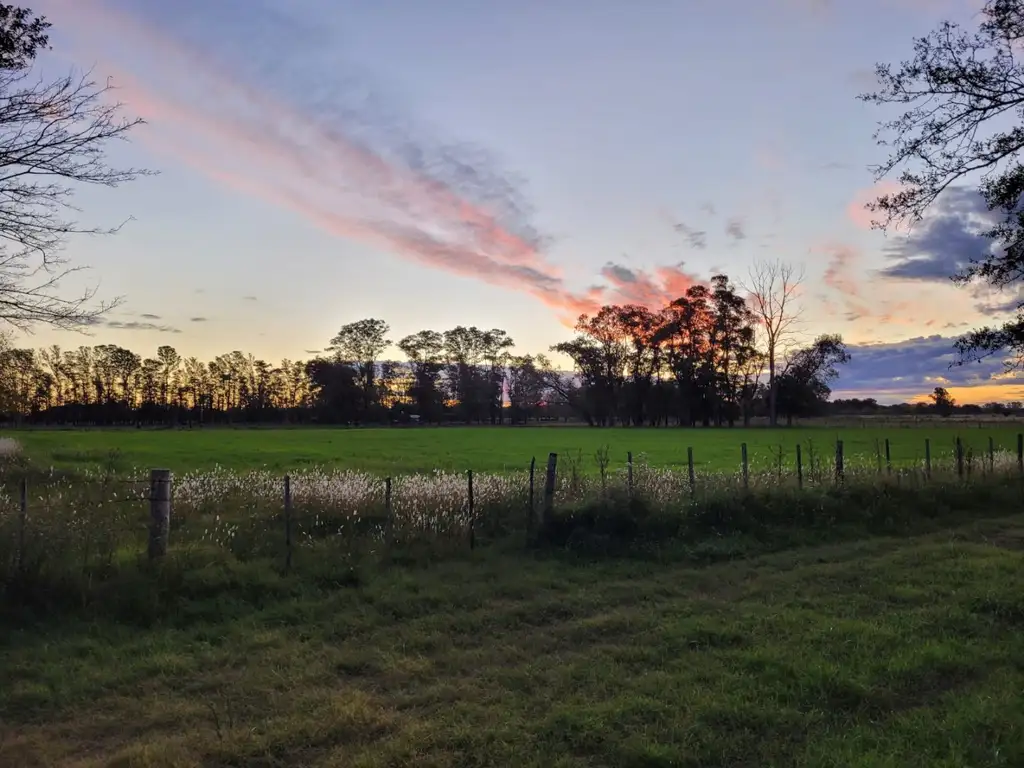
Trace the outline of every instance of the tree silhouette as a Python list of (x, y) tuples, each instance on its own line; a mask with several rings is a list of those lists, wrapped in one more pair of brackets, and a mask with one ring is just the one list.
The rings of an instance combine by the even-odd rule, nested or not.
[[(595, 426), (727, 425), (767, 412), (767, 389), (758, 384), (768, 355), (756, 346), (759, 318), (725, 274), (716, 276), (706, 285), (695, 285), (659, 311), (638, 305), (606, 306), (577, 320), (575, 337), (552, 348), (572, 361), (572, 371), (559, 371), (545, 355), (512, 354), (513, 340), (505, 330), (460, 325), (445, 331), (425, 329), (401, 338), (396, 345), (406, 360), (386, 359), (389, 326), (373, 317), (344, 325), (332, 340), (327, 355), (308, 360), (282, 360), (277, 366), (236, 349), (204, 362), (163, 344), (151, 358), (112, 343), (63, 351), (58, 345), (35, 351), (0, 344), (0, 418), (55, 424), (209, 424), (269, 422), (356, 424), (398, 424), (410, 422), (492, 424), (578, 419)], [(778, 378), (784, 386), (782, 411), (788, 419), (819, 412), (830, 393), (828, 384), (848, 357), (839, 337), (822, 337), (809, 347), (780, 358)]]
[(933, 403), (936, 412), (943, 416), (947, 416), (951, 414), (955, 406), (955, 401), (946, 388), (939, 386), (934, 389), (933, 393), (929, 396)]
[[(943, 192), (959, 183), (975, 184), (988, 208), (1001, 219), (985, 232), (998, 248), (980, 249), (962, 271), (952, 277), (961, 284), (977, 280), (999, 289), (1017, 284), (1024, 278), (1024, 211), (1019, 203), (1024, 192), (1024, 165), (1019, 161), (1024, 144), (1024, 126), (1020, 122), (1024, 105), (1024, 66), (1018, 56), (1024, 37), (1024, 0), (990, 0), (982, 7), (978, 29), (970, 33), (954, 23), (944, 22), (928, 36), (914, 40), (914, 57), (896, 67), (880, 63), (876, 68), (879, 90), (860, 96), (867, 103), (904, 106), (902, 116), (882, 124), (875, 138), (890, 151), (888, 159), (874, 170), (879, 180), (898, 170), (901, 190), (882, 195), (868, 207), (878, 215), (875, 225), (883, 229), (918, 220)], [(1012, 352), (1011, 368), (1024, 365), (1024, 315), (1019, 304), (1016, 318), (998, 327), (984, 327), (967, 334), (956, 343), (961, 363), (976, 360), (1005, 349)]]
[(799, 316), (799, 309), (794, 302), (804, 274), (791, 265), (780, 261), (763, 261), (755, 264), (748, 275), (749, 283), (744, 286), (750, 294), (750, 306), (764, 340), (764, 349), (768, 370), (768, 390), (769, 420), (771, 427), (777, 424), (778, 383), (777, 378), (778, 365), (784, 353), (786, 344), (792, 339)]
[(106, 163), (104, 150), (111, 141), (126, 138), (129, 131), (142, 121), (120, 117), (121, 105), (109, 102), (111, 86), (100, 86), (86, 76), (71, 75), (51, 81), (42, 80), (32, 69), (37, 53), (48, 46), (49, 22), (25, 8), (0, 3), (0, 242), (0, 321), (25, 331), (41, 324), (65, 328), (78, 328), (90, 324), (117, 302), (94, 304), (95, 288), (73, 297), (60, 294), (60, 280), (82, 268), (70, 266), (61, 249), (70, 235), (117, 231), (83, 227), (68, 217), (75, 212), (70, 202), (78, 185), (96, 185), (113, 187), (149, 172), (138, 169), (114, 169)]

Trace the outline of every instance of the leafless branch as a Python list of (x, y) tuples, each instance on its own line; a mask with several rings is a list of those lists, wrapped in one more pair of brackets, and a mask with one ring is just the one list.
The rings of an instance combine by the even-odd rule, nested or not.
[(26, 69), (0, 72), (0, 320), (26, 332), (39, 325), (82, 329), (119, 303), (118, 299), (97, 303), (95, 288), (70, 297), (61, 293), (61, 281), (86, 267), (70, 266), (63, 250), (70, 236), (112, 234), (121, 229), (84, 226), (73, 219), (78, 210), (72, 203), (75, 191), (83, 185), (114, 187), (153, 172), (139, 168), (115, 169), (106, 164), (105, 151), (111, 140), (126, 140), (129, 131), (144, 121), (121, 117), (122, 104), (112, 99), (112, 84), (97, 85), (89, 73), (72, 74), (48, 83)]

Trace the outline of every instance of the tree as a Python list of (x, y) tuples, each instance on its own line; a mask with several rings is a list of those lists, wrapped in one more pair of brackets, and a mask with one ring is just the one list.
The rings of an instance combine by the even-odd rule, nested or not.
[(329, 349), (334, 352), (337, 361), (352, 364), (356, 369), (363, 394), (363, 411), (364, 417), (369, 415), (371, 406), (375, 401), (374, 385), (377, 360), (391, 342), (387, 337), (390, 327), (385, 321), (373, 318), (369, 318), (345, 325), (331, 341)]
[(80, 328), (93, 322), (118, 302), (94, 303), (96, 288), (72, 297), (60, 294), (61, 279), (83, 268), (70, 265), (61, 250), (70, 235), (111, 233), (117, 230), (84, 227), (68, 217), (75, 211), (70, 202), (78, 185), (115, 186), (151, 172), (140, 169), (115, 169), (106, 164), (104, 151), (109, 142), (126, 138), (129, 131), (143, 121), (121, 117), (121, 104), (108, 102), (111, 85), (99, 86), (86, 76), (72, 75), (48, 82), (33, 74), (32, 67), (38, 52), (48, 47), (48, 20), (33, 15), (30, 9), (0, 3), (0, 320), (25, 332), (40, 324), (64, 328)]
[[(898, 170), (899, 191), (882, 195), (867, 207), (879, 215), (874, 225), (881, 229), (918, 221), (942, 193), (958, 184), (976, 184), (982, 199), (999, 220), (984, 232), (996, 247), (980, 250), (965, 268), (951, 278), (960, 285), (979, 281), (1001, 290), (1024, 280), (1024, 211), (1020, 205), (1024, 187), (1024, 166), (1020, 159), (1024, 144), (1024, 64), (1017, 55), (1024, 38), (1024, 0), (988, 0), (980, 13), (979, 29), (970, 33), (954, 23), (944, 22), (928, 36), (914, 40), (914, 58), (895, 67), (881, 63), (875, 67), (880, 89), (859, 98), (875, 105), (899, 105), (905, 109), (900, 117), (882, 124), (875, 137), (879, 144), (889, 148), (889, 158), (873, 170), (879, 180)], [(1007, 349), (1013, 353), (1010, 368), (1024, 366), (1024, 304), (1018, 304), (1016, 318), (998, 327), (984, 327), (962, 336), (956, 344), (960, 365)]]
[(749, 294), (750, 309), (755, 316), (763, 337), (768, 367), (768, 391), (769, 421), (771, 426), (777, 426), (778, 402), (777, 368), (786, 346), (791, 339), (799, 319), (799, 311), (795, 304), (795, 299), (803, 279), (803, 272), (786, 263), (779, 261), (765, 261), (754, 264), (749, 273), (749, 284), (744, 286)]
[(934, 389), (933, 393), (929, 396), (937, 413), (943, 416), (949, 416), (955, 407), (955, 401), (946, 388), (939, 386)]
[(408, 395), (416, 407), (420, 418), (429, 421), (439, 421), (443, 403), (443, 397), (438, 386), (440, 375), (444, 367), (444, 338), (440, 333), (430, 330), (425, 330), (405, 337), (397, 343), (398, 348), (406, 355), (412, 370), (412, 381)]
[(808, 347), (800, 349), (789, 356), (778, 378), (778, 402), (780, 410), (791, 424), (794, 417), (814, 415), (821, 410), (831, 394), (830, 384), (839, 376), (838, 366), (848, 363), (851, 357), (840, 335), (821, 335)]

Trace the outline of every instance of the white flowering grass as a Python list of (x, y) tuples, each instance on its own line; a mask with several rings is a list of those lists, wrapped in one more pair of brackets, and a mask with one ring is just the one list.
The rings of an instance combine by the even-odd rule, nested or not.
[[(464, 547), (472, 535), (491, 537), (525, 529), (531, 517), (528, 474), (474, 474), (472, 511), (467, 474), (443, 471), (394, 477), (388, 490), (386, 478), (352, 470), (309, 469), (290, 476), (291, 510), (286, 522), (283, 477), (265, 470), (238, 473), (219, 467), (212, 471), (186, 473), (174, 476), (171, 548), (210, 547), (228, 550), (239, 557), (283, 556), (289, 531), (293, 548), (350, 550), (415, 543)], [(122, 480), (108, 473), (96, 472), (71, 478), (45, 477), (30, 483), (28, 513), (23, 523), (16, 484), (0, 485), (0, 567), (12, 568), (17, 560), (43, 568), (48, 563), (73, 563), (82, 570), (108, 566), (145, 553), (149, 517), (148, 478), (140, 472), (135, 480)], [(789, 493), (798, 487), (791, 456), (782, 463), (761, 461), (745, 474), (738, 461), (731, 471), (717, 472), (695, 467), (692, 480), (686, 467), (654, 467), (637, 454), (630, 472), (627, 466), (607, 467), (603, 473), (584, 472), (580, 458), (567, 457), (559, 465), (553, 505), (559, 509), (572, 509), (604, 500), (639, 499), (653, 512), (686, 515), (704, 505), (740, 499), (742, 493)], [(948, 455), (932, 459), (930, 475), (923, 461), (880, 471), (874, 462), (859, 461), (845, 466), (845, 482), (859, 493), (874, 493), (888, 483), (909, 488), (961, 482), (957, 461)], [(962, 479), (977, 483), (994, 476), (1015, 476), (1019, 470), (1015, 453), (965, 454)], [(803, 485), (806, 491), (835, 489), (833, 456), (803, 455)], [(538, 468), (533, 496), (535, 508), (543, 504), (544, 471)]]
[(0, 437), (0, 458), (8, 458), (20, 455), (22, 449), (20, 444), (16, 439), (5, 437)]

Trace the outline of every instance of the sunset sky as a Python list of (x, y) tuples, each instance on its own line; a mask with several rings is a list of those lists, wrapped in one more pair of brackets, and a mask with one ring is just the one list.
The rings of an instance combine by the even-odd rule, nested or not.
[(780, 258), (805, 265), (803, 332), (844, 334), (854, 356), (835, 393), (904, 401), (944, 383), (962, 401), (1024, 399), (1024, 377), (1000, 377), (1000, 362), (949, 371), (952, 338), (972, 325), (1002, 318), (1012, 298), (953, 287), (947, 275), (986, 246), (975, 235), (984, 214), (970, 189), (954, 189), (909, 236), (872, 232), (863, 205), (873, 194), (869, 165), (885, 158), (871, 138), (876, 121), (891, 116), (854, 98), (873, 84), (873, 64), (909, 57), (912, 41), (946, 18), (973, 24), (975, 0), (644, 0), (388, 0), (33, 0), (54, 25), (43, 71), (52, 76), (77, 65), (113, 82), (128, 114), (147, 118), (132, 143), (112, 148), (111, 162), (161, 171), (117, 190), (83, 190), (77, 199), (83, 223), (110, 226), (132, 217), (115, 237), (74, 240), (66, 255), (93, 268), (84, 280), (100, 283), (101, 295), (127, 300), (91, 338), (40, 330), (25, 345), (115, 342), (148, 355), (165, 342), (202, 358), (239, 348), (272, 360), (320, 351), (343, 323), (370, 316), (387, 319), (394, 339), (426, 327), (442, 330), (459, 324), (506, 328), (522, 352), (542, 351), (570, 335), (567, 321), (605, 302), (668, 300), (720, 270), (740, 279), (757, 259)]

